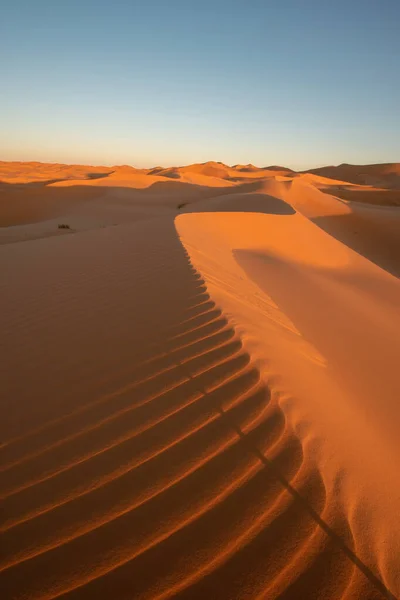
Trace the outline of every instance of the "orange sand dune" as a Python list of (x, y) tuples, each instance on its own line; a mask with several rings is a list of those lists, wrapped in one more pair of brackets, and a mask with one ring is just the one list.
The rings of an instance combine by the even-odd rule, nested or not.
[[(294, 173), (280, 167), (227, 166), (217, 163), (170, 169), (99, 168), (97, 179), (91, 167), (0, 164), (0, 210), (0, 243), (1, 353), (0, 486), (2, 499), (0, 585), (5, 600), (96, 599), (177, 599), (392, 600), (400, 597), (400, 485), (397, 462), (400, 424), (398, 364), (400, 353), (400, 208), (379, 200), (374, 205), (354, 200), (351, 194), (366, 193), (365, 186), (320, 175)], [(70, 224), (70, 230), (57, 230), (60, 222)], [(340, 197), (338, 188), (345, 188), (348, 198)]]
[(292, 177), (297, 176), (295, 172), (289, 169), (282, 167), (273, 166), (264, 168), (259, 168), (252, 165), (235, 165), (231, 167), (222, 163), (210, 162), (190, 165), (182, 167), (176, 167), (165, 169), (157, 168), (148, 172), (149, 174), (155, 175), (188, 181), (192, 181), (189, 178), (194, 176), (204, 181), (205, 176), (209, 178), (209, 182), (218, 180), (237, 181), (243, 181), (247, 179), (260, 179), (280, 176), (278, 175)]
[(381, 187), (396, 188), (400, 188), (400, 163), (388, 163), (384, 164), (360, 165), (343, 164), (336, 166), (323, 167), (306, 171), (311, 173), (332, 179), (337, 179), (363, 185), (371, 185)]
[(42, 182), (72, 179), (94, 179), (104, 177), (110, 174), (114, 168), (76, 165), (66, 165), (55, 163), (50, 164), (34, 162), (10, 162), (0, 161), (0, 183), (27, 183)]

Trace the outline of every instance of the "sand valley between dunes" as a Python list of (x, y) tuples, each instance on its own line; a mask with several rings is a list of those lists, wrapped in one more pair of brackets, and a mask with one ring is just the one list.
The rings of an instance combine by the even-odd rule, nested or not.
[(0, 162), (1, 410), (1, 522), (0, 589), (4, 600), (98, 599), (261, 600), (371, 600), (400, 598), (400, 280), (400, 165), (344, 165), (299, 173), (280, 167), (228, 166), (215, 162), (171, 168), (96, 167)]

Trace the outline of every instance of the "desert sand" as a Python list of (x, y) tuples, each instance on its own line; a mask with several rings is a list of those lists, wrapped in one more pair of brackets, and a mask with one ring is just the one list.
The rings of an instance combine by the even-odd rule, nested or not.
[(99, 167), (0, 162), (1, 490), (2, 499), (0, 585), (5, 600), (97, 599), (332, 600), (400, 598), (399, 356), (400, 346), (400, 164), (329, 167), (298, 173), (280, 166), (227, 165), (213, 162), (182, 167), (138, 169), (129, 166)]

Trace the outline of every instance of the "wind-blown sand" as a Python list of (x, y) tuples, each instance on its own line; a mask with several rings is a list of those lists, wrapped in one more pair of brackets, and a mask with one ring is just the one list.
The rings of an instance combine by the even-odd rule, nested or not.
[[(220, 163), (153, 169), (4, 163), (0, 165), (1, 407), (1, 482), (2, 504), (0, 582), (3, 598), (10, 599), (256, 599), (391, 599), (400, 597), (400, 483), (398, 469), (400, 417), (398, 364), (400, 353), (400, 208), (397, 203), (399, 165), (367, 166), (300, 174), (281, 167), (227, 166)], [(376, 188), (364, 177), (380, 177)]]

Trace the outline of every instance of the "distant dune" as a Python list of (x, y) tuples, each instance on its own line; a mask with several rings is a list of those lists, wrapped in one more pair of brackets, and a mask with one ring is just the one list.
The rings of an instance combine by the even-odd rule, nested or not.
[(66, 165), (54, 163), (24, 162), (10, 162), (0, 161), (0, 183), (19, 183), (23, 184), (32, 183), (42, 183), (66, 180), (69, 179), (79, 180), (92, 179), (109, 175), (113, 170), (113, 168), (107, 167), (97, 167), (77, 165)]
[(101, 599), (258, 600), (397, 600), (400, 596), (399, 376), (400, 336), (400, 164), (325, 167), (298, 173), (281, 166), (225, 165), (219, 162), (138, 170), (128, 165), (108, 167), (0, 162), (0, 380), (0, 485), (2, 501), (0, 585), (5, 600)]
[(337, 166), (331, 166), (312, 169), (306, 172), (317, 174), (332, 179), (338, 179), (349, 182), (362, 185), (368, 185), (380, 187), (387, 187), (400, 188), (400, 163), (388, 163), (386, 164), (358, 165), (344, 164)]

